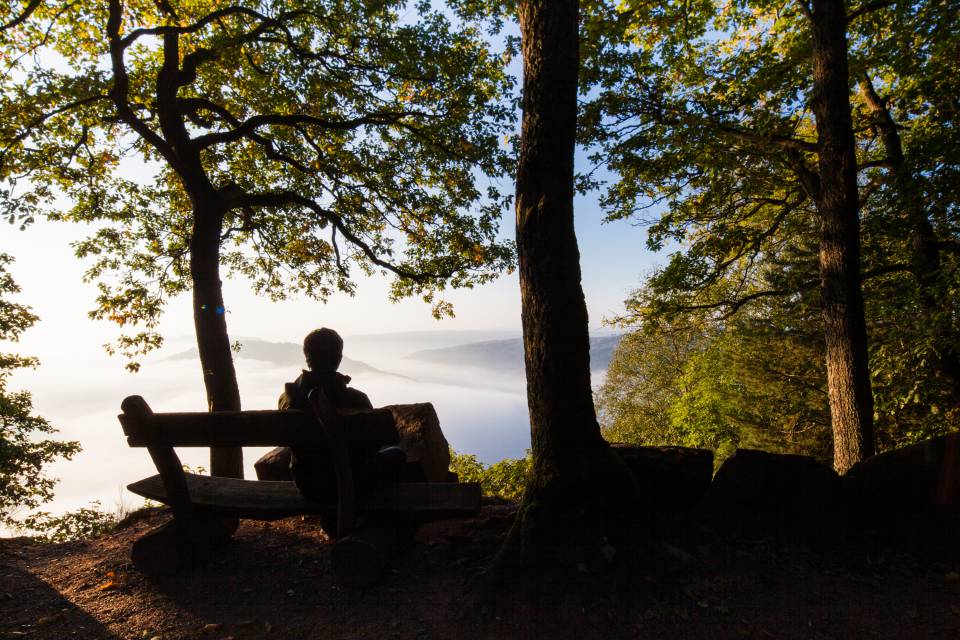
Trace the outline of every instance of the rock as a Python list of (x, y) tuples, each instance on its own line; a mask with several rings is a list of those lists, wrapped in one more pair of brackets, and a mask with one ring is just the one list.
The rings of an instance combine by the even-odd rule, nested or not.
[(949, 544), (960, 523), (960, 433), (951, 433), (874, 456), (854, 465), (843, 478), (845, 492), (861, 526), (900, 537), (920, 538), (929, 542), (941, 541)]
[(680, 447), (657, 447), (614, 444), (612, 446), (634, 475), (642, 493), (650, 502), (646, 506), (656, 514), (673, 513), (686, 511), (699, 502), (709, 488), (713, 472), (713, 454), (711, 450)]
[(880, 454), (854, 465), (844, 477), (844, 484), (855, 505), (862, 509), (915, 513), (926, 511), (960, 511), (960, 433), (951, 433), (905, 447)]
[(265, 481), (292, 481), (293, 477), (290, 469), (291, 455), (291, 451), (289, 447), (277, 447), (262, 456), (254, 465), (255, 470), (258, 480)]
[(775, 454), (756, 450), (738, 449), (718, 470), (704, 500), (705, 513), (715, 525), (748, 533), (773, 533), (808, 539), (828, 540), (837, 534), (841, 526), (845, 507), (840, 477), (833, 469), (808, 456)]
[(400, 438), (399, 446), (406, 452), (408, 463), (419, 463), (424, 479), (429, 482), (444, 482), (448, 481), (449, 455), (449, 446), (442, 432), (436, 412), (431, 402), (405, 405), (391, 405), (384, 407), (392, 412)]

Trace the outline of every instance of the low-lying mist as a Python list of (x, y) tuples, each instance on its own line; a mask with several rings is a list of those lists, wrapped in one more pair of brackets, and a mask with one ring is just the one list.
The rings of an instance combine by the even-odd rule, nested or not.
[[(345, 337), (345, 360), (340, 370), (353, 378), (351, 385), (366, 392), (375, 406), (424, 402), (433, 402), (448, 441), (458, 452), (471, 453), (486, 463), (523, 455), (529, 446), (529, 429), (522, 361), (515, 334), (493, 333), (438, 332)], [(73, 509), (98, 499), (107, 510), (117, 505), (136, 507), (142, 500), (124, 490), (126, 484), (156, 472), (145, 450), (128, 448), (116, 417), (123, 397), (141, 394), (155, 411), (205, 411), (206, 401), (195, 350), (186, 339), (171, 341), (163, 351), (150, 357), (137, 375), (126, 373), (116, 359), (96, 367), (79, 368), (48, 362), (38, 370), (18, 376), (17, 386), (32, 391), (37, 414), (46, 417), (60, 432), (58, 438), (80, 441), (84, 450), (74, 460), (53, 464), (48, 471), (60, 480), (54, 501), (43, 508), (54, 513)], [(236, 365), (244, 409), (273, 409), (285, 382), (295, 380), (304, 364), (296, 343), (273, 343), (242, 337)], [(209, 468), (207, 449), (178, 449), (182, 462), (193, 467)], [(253, 464), (266, 449), (244, 449), (245, 477), (254, 478)], [(477, 342), (494, 341), (479, 351), (498, 351), (498, 358), (486, 358), (476, 366)], [(608, 344), (593, 345), (601, 360), (594, 360), (594, 369), (605, 370)]]

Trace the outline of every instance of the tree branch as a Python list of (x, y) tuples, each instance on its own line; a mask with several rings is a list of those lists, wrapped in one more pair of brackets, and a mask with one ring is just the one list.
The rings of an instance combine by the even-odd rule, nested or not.
[(7, 30), (15, 28), (26, 21), (35, 11), (41, 4), (43, 0), (30, 0), (19, 15), (14, 16), (10, 21), (0, 26), (0, 33)]
[(170, 145), (137, 116), (128, 102), (129, 86), (129, 78), (125, 67), (124, 52), (126, 47), (120, 37), (120, 28), (122, 20), (122, 7), (121, 0), (109, 0), (109, 15), (107, 25), (107, 34), (109, 42), (111, 64), (114, 78), (114, 85), (110, 95), (117, 111), (118, 118), (132, 129), (159, 152), (175, 169), (180, 167), (180, 162)]
[(893, 4), (893, 0), (874, 0), (876, 1), (866, 3), (848, 13), (847, 20), (848, 23), (861, 16), (868, 13), (891, 6)]
[(370, 245), (348, 229), (342, 218), (309, 198), (290, 191), (269, 193), (253, 194), (246, 194), (239, 199), (244, 206), (278, 208), (276, 207), (295, 206), (306, 208), (329, 222), (350, 242), (359, 248), (370, 262), (393, 273), (402, 278), (420, 283), (447, 277), (453, 273), (419, 273), (408, 270), (381, 258)]
[(760, 134), (752, 131), (718, 123), (712, 126), (719, 132), (735, 139), (763, 146), (772, 146), (787, 150), (812, 153), (816, 153), (818, 149), (818, 144), (787, 136)]
[(119, 42), (124, 49), (128, 47), (139, 38), (144, 36), (183, 35), (193, 33), (201, 30), (207, 26), (224, 18), (237, 15), (249, 17), (269, 25), (282, 26), (283, 22), (303, 16), (313, 15), (311, 11), (303, 10), (284, 12), (274, 18), (249, 8), (235, 5), (214, 11), (213, 11), (194, 23), (186, 26), (179, 26), (167, 25), (158, 27), (134, 29)]
[(332, 120), (306, 115), (278, 114), (265, 114), (253, 116), (238, 125), (230, 131), (207, 134), (198, 137), (193, 141), (201, 148), (232, 142), (251, 135), (261, 126), (283, 126), (294, 127), (306, 125), (333, 130), (351, 130), (367, 125), (384, 125), (395, 124), (405, 117), (428, 115), (417, 111), (391, 112), (372, 113), (361, 117), (343, 120)]

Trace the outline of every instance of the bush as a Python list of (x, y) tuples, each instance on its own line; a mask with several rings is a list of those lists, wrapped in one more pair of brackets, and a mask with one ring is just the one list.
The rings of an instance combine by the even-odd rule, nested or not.
[(478, 460), (474, 454), (460, 454), (451, 449), (450, 455), (451, 459), (450, 470), (458, 474), (460, 480), (466, 482), (480, 482), (484, 495), (498, 497), (512, 501), (517, 501), (522, 497), (526, 484), (526, 480), (531, 461), (530, 452), (523, 459), (504, 459), (492, 465), (487, 465)]
[(106, 512), (99, 501), (94, 501), (88, 506), (55, 517), (47, 512), (40, 512), (27, 516), (17, 523), (18, 529), (27, 533), (39, 541), (49, 543), (59, 543), (92, 538), (113, 531), (123, 514), (119, 512)]

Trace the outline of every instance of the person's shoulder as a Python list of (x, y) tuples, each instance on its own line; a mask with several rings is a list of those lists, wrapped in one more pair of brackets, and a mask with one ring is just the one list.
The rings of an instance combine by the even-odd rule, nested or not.
[(309, 405), (306, 394), (312, 386), (309, 377), (309, 372), (305, 370), (296, 379), (294, 382), (285, 383), (283, 391), (278, 400), (278, 407), (281, 410), (298, 409), (305, 410)]
[(372, 409), (373, 406), (367, 394), (353, 387), (347, 387), (344, 391), (344, 408), (368, 409)]

